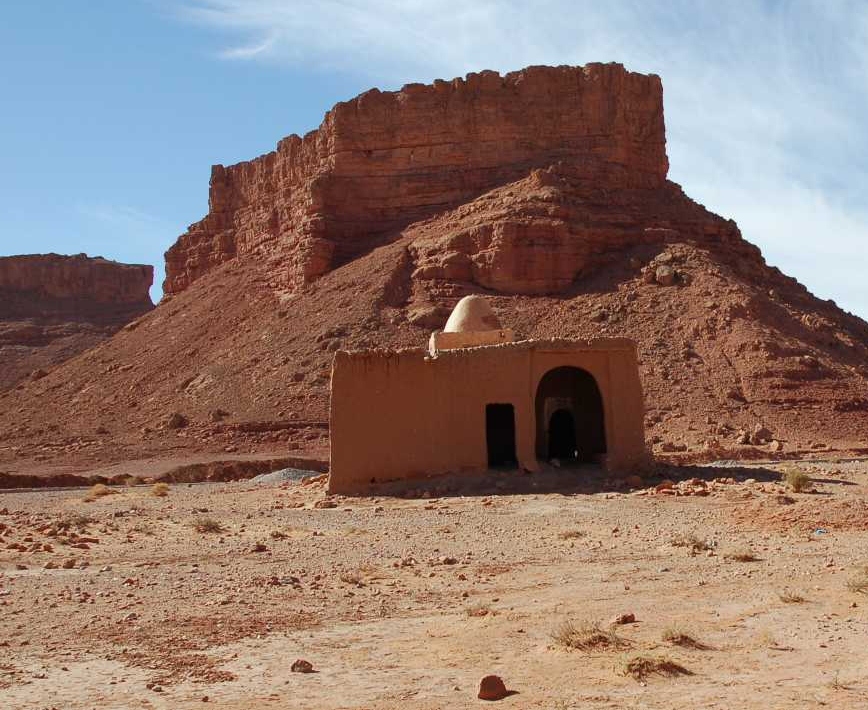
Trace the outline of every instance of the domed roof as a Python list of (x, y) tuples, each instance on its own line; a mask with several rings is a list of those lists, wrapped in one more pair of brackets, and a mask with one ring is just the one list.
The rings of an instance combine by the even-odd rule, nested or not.
[(477, 295), (470, 295), (464, 297), (456, 304), (445, 325), (443, 332), (452, 333), (501, 330), (502, 326), (499, 320), (484, 297)]

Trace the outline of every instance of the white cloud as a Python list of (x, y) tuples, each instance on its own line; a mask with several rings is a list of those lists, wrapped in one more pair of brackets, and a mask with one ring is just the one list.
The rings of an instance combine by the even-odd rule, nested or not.
[(581, 64), (591, 61), (620, 61), (632, 70), (659, 73), (663, 79), (672, 178), (684, 185), (686, 192), (715, 211), (737, 220), (747, 238), (761, 246), (770, 261), (786, 269), (822, 297), (833, 297), (846, 307), (868, 317), (868, 294), (862, 273), (868, 241), (868, 131), (868, 5), (857, 0), (805, 0), (790, 2), (697, 3), (690, 0), (601, 2), (586, 0), (463, 0), (189, 0), (178, 9), (184, 19), (224, 31), (228, 45), (217, 52), (223, 59), (281, 63), (361, 75), (380, 88), (396, 88), (405, 82), (447, 78), (486, 68), (508, 71), (530, 64)]
[(76, 211), (84, 217), (117, 226), (147, 231), (164, 228), (173, 225), (164, 219), (154, 216), (132, 207), (121, 205), (113, 205), (102, 203), (76, 205)]

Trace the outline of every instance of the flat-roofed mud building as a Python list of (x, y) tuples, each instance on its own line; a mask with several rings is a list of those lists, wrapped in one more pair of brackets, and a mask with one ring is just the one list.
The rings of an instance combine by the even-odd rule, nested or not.
[(364, 493), (371, 484), (461, 471), (474, 472), (493, 467), (522, 467), (531, 471), (539, 469), (539, 461), (560, 460), (597, 461), (610, 470), (628, 470), (645, 460), (643, 400), (635, 342), (621, 337), (588, 340), (514, 340), (512, 332), (503, 329), (484, 297), (470, 296), (460, 300), (442, 332), (434, 332), (427, 350), (336, 352), (332, 370), (330, 428), (331, 448), (330, 493)]

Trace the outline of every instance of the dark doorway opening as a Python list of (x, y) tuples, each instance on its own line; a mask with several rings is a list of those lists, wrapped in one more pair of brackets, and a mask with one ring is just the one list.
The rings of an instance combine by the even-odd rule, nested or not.
[(486, 435), (489, 467), (501, 467), (516, 465), (515, 421), (514, 408), (512, 404), (486, 404)]
[(565, 459), (592, 462), (607, 451), (604, 413), (602, 397), (595, 379), (589, 372), (578, 367), (565, 366), (552, 369), (540, 379), (535, 400), (536, 428), (536, 451), (538, 459)]
[(548, 440), (548, 458), (565, 459), (577, 459), (576, 429), (574, 417), (568, 409), (557, 409), (551, 416), (549, 423)]

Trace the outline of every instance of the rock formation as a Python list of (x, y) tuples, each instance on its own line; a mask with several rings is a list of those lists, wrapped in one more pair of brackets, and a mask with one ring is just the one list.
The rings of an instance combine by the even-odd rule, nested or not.
[[(330, 362), (336, 349), (425, 346), (432, 329), (441, 329), (458, 298), (478, 292), (487, 295), (504, 327), (522, 338), (629, 336), (638, 342), (646, 403), (648, 443), (659, 454), (722, 456), (783, 455), (795, 451), (868, 449), (868, 324), (811, 295), (801, 284), (766, 265), (758, 249), (743, 239), (735, 223), (705, 210), (668, 179), (660, 79), (626, 72), (620, 65), (533, 67), (501, 77), (491, 71), (390, 93), (371, 91), (330, 111), (318, 131), (282, 140), (275, 152), (240, 165), (212, 169), (209, 213), (167, 252), (166, 302), (106, 342), (41, 378), (0, 396), (0, 464), (42, 459), (79, 465), (175, 452), (262, 452), (317, 448), (326, 445)], [(771, 434), (763, 439), (743, 436), (759, 426)], [(167, 426), (174, 412), (185, 418), (185, 427)]]
[[(492, 188), (526, 176), (530, 170), (560, 162), (581, 166), (582, 178), (598, 187), (645, 189), (662, 186), (667, 172), (660, 78), (631, 73), (618, 64), (590, 64), (584, 67), (531, 67), (502, 77), (492, 70), (430, 85), (412, 84), (395, 93), (372, 90), (329, 110), (320, 128), (301, 138), (294, 135), (281, 141), (275, 152), (227, 168), (219, 165), (212, 169), (208, 216), (190, 228), (166, 254), (166, 294), (178, 293), (213, 267), (237, 255), (255, 254), (262, 259), (273, 258), (276, 279), (289, 289), (302, 285), (372, 249), (388, 233), (463, 203)], [(509, 232), (513, 241), (525, 235), (520, 230)]]
[(122, 264), (98, 258), (49, 254), (0, 257), (0, 390), (13, 386), (25, 377), (39, 378), (51, 367), (103, 341), (127, 323), (153, 308), (148, 291), (154, 279), (152, 266)]

